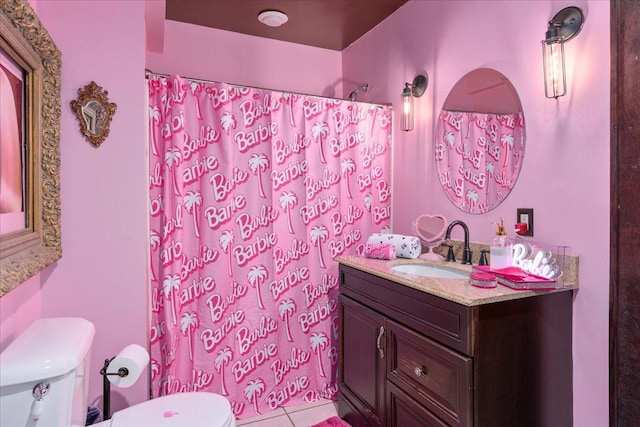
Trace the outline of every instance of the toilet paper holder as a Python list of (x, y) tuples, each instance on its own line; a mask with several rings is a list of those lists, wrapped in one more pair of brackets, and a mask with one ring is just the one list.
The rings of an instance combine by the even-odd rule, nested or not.
[[(110, 411), (110, 387), (111, 383), (119, 387), (124, 388), (132, 386), (138, 379), (149, 362), (150, 356), (147, 350), (141, 346), (136, 344), (129, 344), (121, 350), (118, 355), (110, 359), (106, 359), (103, 367), (100, 372), (103, 377), (103, 416), (104, 420), (108, 420), (111, 416)], [(111, 365), (112, 372), (108, 372)]]
[(125, 367), (120, 367), (117, 372), (107, 372), (109, 365), (115, 358), (115, 356), (110, 359), (105, 359), (104, 365), (100, 372), (103, 377), (103, 420), (107, 420), (111, 418), (110, 411), (110, 381), (108, 380), (108, 376), (114, 376), (125, 377), (129, 375), (129, 370)]

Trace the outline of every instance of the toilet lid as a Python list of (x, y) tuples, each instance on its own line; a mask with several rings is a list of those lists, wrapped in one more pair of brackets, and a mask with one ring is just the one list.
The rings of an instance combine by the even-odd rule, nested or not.
[(151, 426), (156, 427), (172, 426), (177, 427), (226, 427), (235, 425), (230, 403), (223, 396), (205, 392), (187, 392), (157, 398), (144, 402), (114, 413), (111, 420), (111, 427)]

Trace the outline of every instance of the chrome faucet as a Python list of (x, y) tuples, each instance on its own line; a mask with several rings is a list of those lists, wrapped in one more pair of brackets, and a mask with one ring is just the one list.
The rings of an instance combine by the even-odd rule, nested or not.
[[(451, 222), (447, 228), (445, 236), (445, 240), (450, 240), (451, 231), (456, 225), (460, 225), (464, 231), (464, 246), (462, 264), (472, 264), (471, 257), (472, 259), (472, 252), (469, 246), (469, 230), (467, 225), (463, 222), (459, 220), (454, 220), (456, 221)], [(446, 261), (452, 262), (456, 262), (453, 252), (453, 245), (446, 245), (449, 246), (449, 252)]]

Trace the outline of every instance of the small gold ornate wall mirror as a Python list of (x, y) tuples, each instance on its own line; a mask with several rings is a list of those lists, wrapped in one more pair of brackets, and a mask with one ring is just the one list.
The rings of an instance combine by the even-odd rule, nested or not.
[(92, 81), (82, 89), (78, 89), (78, 99), (71, 101), (71, 108), (75, 113), (80, 124), (81, 131), (85, 136), (94, 146), (99, 147), (109, 134), (110, 128), (110, 122), (116, 110), (116, 104), (108, 102), (108, 92)]

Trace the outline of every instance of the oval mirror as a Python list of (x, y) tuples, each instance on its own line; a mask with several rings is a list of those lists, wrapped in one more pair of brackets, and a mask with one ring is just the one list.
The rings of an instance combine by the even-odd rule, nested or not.
[(461, 78), (455, 85), (446, 99), (437, 122), (435, 137), (435, 154), (437, 171), (440, 184), (450, 201), (462, 211), (473, 214), (483, 214), (497, 207), (507, 196), (514, 186), (520, 171), (525, 151), (525, 123), (521, 105), (517, 92), (509, 80), (502, 74), (492, 69), (482, 68), (472, 71)]

